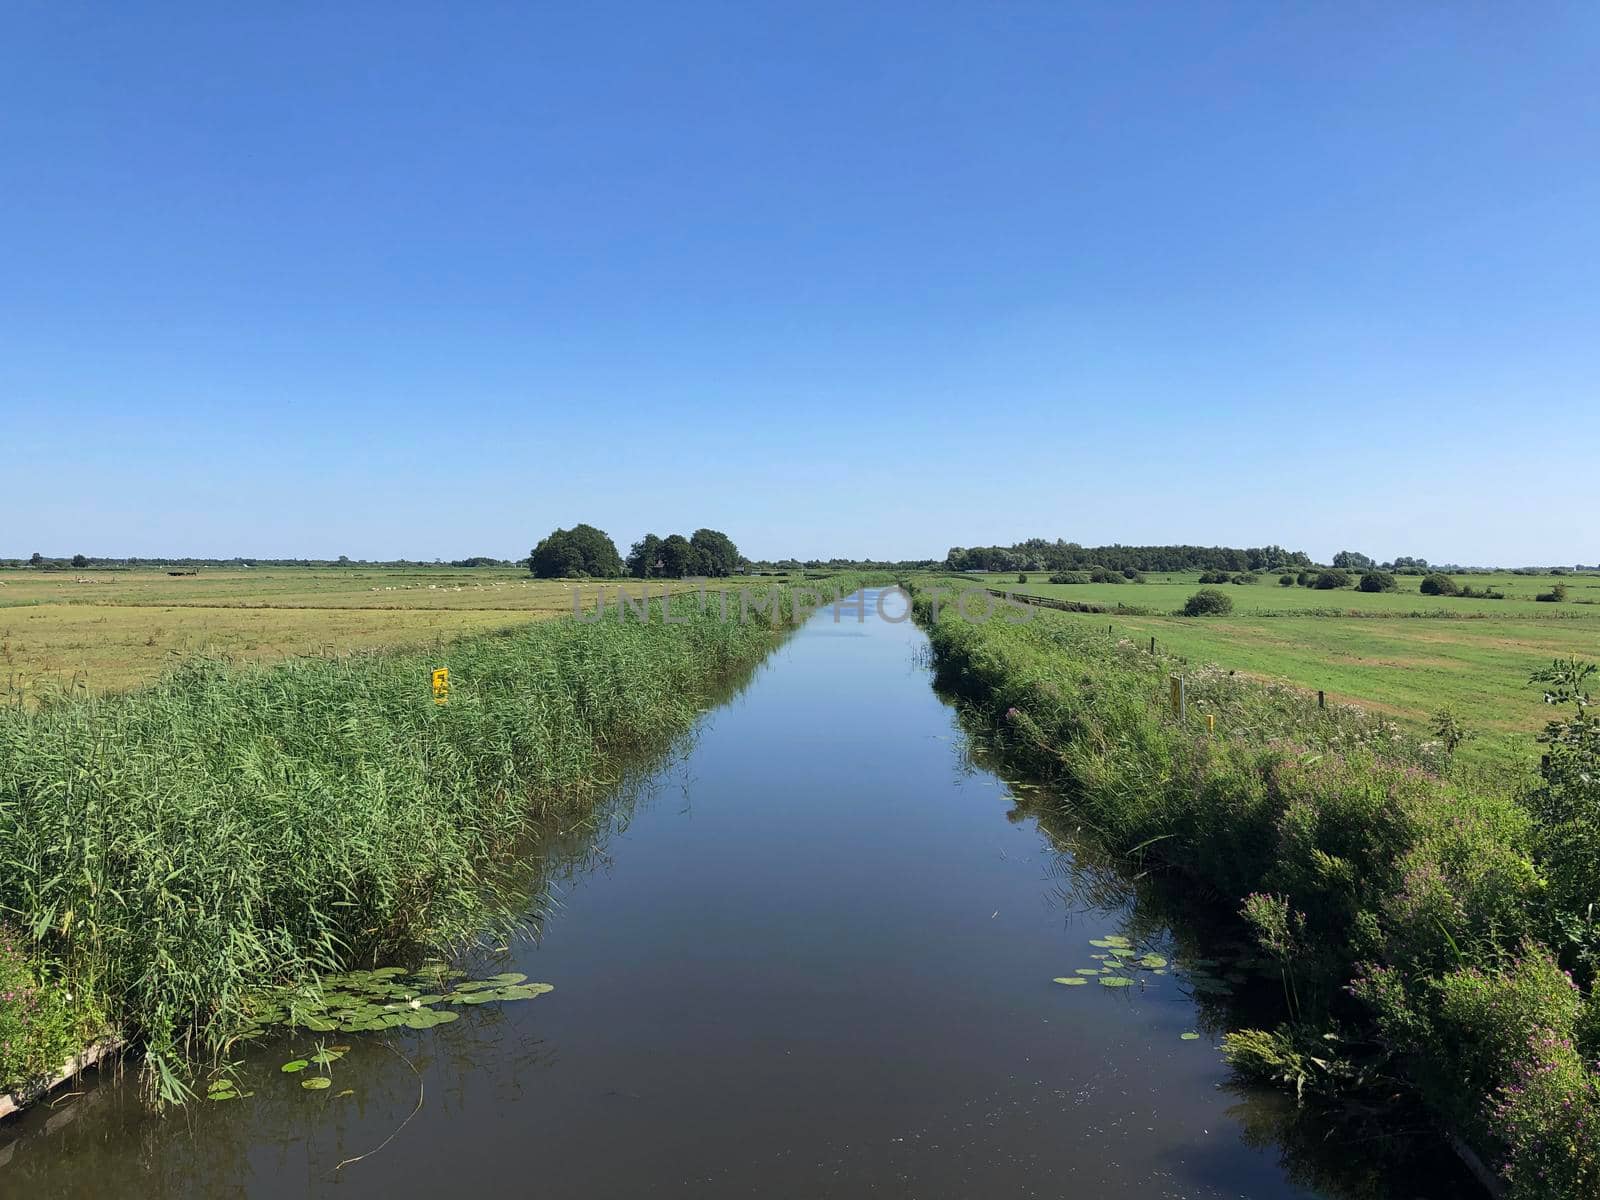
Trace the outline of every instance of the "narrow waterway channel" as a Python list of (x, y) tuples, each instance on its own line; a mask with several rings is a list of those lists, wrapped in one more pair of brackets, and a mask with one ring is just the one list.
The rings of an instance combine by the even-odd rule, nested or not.
[[(512, 944), (473, 967), (524, 972), (556, 989), (535, 1001), (474, 1009), (450, 1026), (355, 1042), (326, 1091), (308, 1092), (277, 1066), (311, 1044), (306, 1037), (253, 1049), (240, 1070), (252, 1096), (157, 1118), (140, 1106), (133, 1079), (91, 1085), (0, 1128), (0, 1195), (50, 1197), (550, 1196), (1079, 1196), (1271, 1198), (1389, 1194), (1399, 1197), (1458, 1195), (1456, 1177), (1399, 1179), (1377, 1194), (1358, 1169), (1349, 1190), (1333, 1181), (1365, 1152), (1322, 1131), (1307, 1158), (1287, 1101), (1233, 1085), (1169, 932), (1139, 920), (1137, 895), (1106, 873), (1089, 870), (1024, 812), (1008, 784), (975, 762), (954, 710), (932, 689), (918, 629), (870, 616), (864, 624), (823, 611), (778, 650), (735, 697), (706, 715), (691, 744), (600, 819), (601, 828), (555, 852), (572, 857), (537, 939)], [(1111, 936), (1173, 964), (1138, 970), (1132, 987), (1100, 987), (1093, 940)]]

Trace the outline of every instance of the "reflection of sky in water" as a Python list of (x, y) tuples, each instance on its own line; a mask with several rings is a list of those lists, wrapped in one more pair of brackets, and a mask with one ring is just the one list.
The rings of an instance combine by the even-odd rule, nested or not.
[(1045, 837), (1025, 806), (970, 750), (953, 713), (929, 687), (920, 634), (908, 623), (833, 621), (827, 609), (777, 651), (675, 756), (577, 830), (552, 840), (543, 869), (523, 881), (546, 916), (541, 936), (469, 962), (475, 973), (518, 969), (557, 988), (539, 1000), (463, 1009), (456, 1023), (388, 1038), (323, 1034), (354, 1049), (333, 1066), (333, 1088), (310, 1094), (277, 1066), (314, 1048), (313, 1037), (252, 1049), (241, 1071), (254, 1097), (156, 1119), (140, 1110), (134, 1086), (104, 1087), (20, 1121), (2, 1183), (7, 1195), (204, 1197), (402, 1196), (472, 1192), (553, 1196), (863, 1195), (1308, 1196), (1286, 1176), (1307, 1178), (1323, 1131), (1277, 1099), (1232, 1091), (1213, 1046), (1222, 1015), (1214, 1000), (1198, 1011), (1181, 974), (1143, 975), (1140, 987), (1059, 987), (1050, 979), (1094, 964), (1089, 939), (1116, 932), (1171, 957), (1186, 950), (1158, 893), (1129, 886), (1086, 854), (1062, 854), (1070, 829)]

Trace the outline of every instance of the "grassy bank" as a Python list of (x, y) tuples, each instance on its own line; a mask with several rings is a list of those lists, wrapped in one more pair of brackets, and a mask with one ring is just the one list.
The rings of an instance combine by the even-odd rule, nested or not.
[[(671, 607), (682, 623), (664, 623), (657, 601), (648, 625), (609, 617), (593, 625), (563, 618), (453, 642), (438, 653), (296, 659), (270, 666), (192, 663), (144, 689), (106, 697), (72, 695), (40, 708), (0, 710), (0, 921), (19, 933), (34, 990), (51, 999), (54, 1026), (103, 1019), (142, 1043), (153, 1081), (168, 1099), (182, 1096), (187, 1060), (222, 1046), (262, 988), (427, 947), (457, 946), (509, 919), (491, 886), (510, 851), (543, 819), (587, 805), (604, 793), (622, 756), (660, 746), (690, 725), (713, 687), (759, 660), (775, 643), (776, 631), (761, 619), (745, 623), (679, 595)], [(0, 1064), (0, 1084), (38, 1067), (39, 1048), (18, 1042)], [(451, 673), (448, 705), (434, 704), (429, 673), (443, 665)]]
[(1186, 669), (1188, 716), (1180, 721), (1168, 704), (1171, 661), (1061, 614), (1041, 611), (1028, 623), (966, 621), (949, 603), (936, 616), (926, 587), (917, 602), (943, 678), (991, 718), (1007, 751), (1068, 795), (1072, 819), (1134, 863), (1167, 871), (1199, 897), (1238, 913), (1282, 970), (1282, 1024), (1229, 1037), (1229, 1056), (1239, 1068), (1311, 1094), (1370, 1103), (1402, 1086), (1416, 1089), (1445, 1123), (1484, 1151), (1518, 1197), (1590, 1197), (1600, 1185), (1600, 1009), (1592, 995), (1596, 932), (1585, 905), (1595, 894), (1595, 796), (1581, 747), (1556, 748), (1550, 772), (1531, 787), (1515, 773), (1497, 786), (1482, 772), (1454, 773), (1443, 751), (1366, 712), (1340, 705), (1324, 709), (1293, 688), (1263, 686), (1219, 670)]
[[(1269, 573), (1248, 584), (1219, 585), (1234, 605), (1232, 614), (1197, 620), (1176, 614), (1200, 585), (1197, 574), (1148, 575), (1143, 583), (1051, 584), (1047, 574), (1027, 573), (1028, 582), (1019, 584), (1016, 573), (982, 576), (985, 585), (1059, 601), (1091, 605), (1106, 611), (1073, 617), (1091, 631), (1113, 622), (1118, 635), (1146, 643), (1153, 635), (1170, 654), (1326, 693), (1337, 700), (1354, 702), (1401, 722), (1410, 732), (1426, 733), (1440, 708), (1448, 708), (1480, 735), (1462, 749), (1463, 758), (1494, 770), (1513, 769), (1537, 755), (1534, 739), (1548, 715), (1537, 691), (1524, 687), (1529, 664), (1569, 655), (1593, 657), (1600, 644), (1600, 574), (1530, 576), (1507, 573), (1455, 577), (1458, 585), (1504, 593), (1504, 600), (1420, 593), (1417, 576), (1398, 576), (1395, 593), (1283, 586)], [(1565, 603), (1542, 603), (1535, 598), (1559, 585), (1568, 589)]]

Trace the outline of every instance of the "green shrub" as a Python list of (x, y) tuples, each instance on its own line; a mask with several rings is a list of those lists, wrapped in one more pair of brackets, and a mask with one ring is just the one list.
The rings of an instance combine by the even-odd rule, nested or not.
[(1299, 586), (1306, 587), (1311, 587), (1314, 581), (1314, 576), (1309, 570), (1300, 570), (1296, 577), (1296, 581)]
[(1052, 574), (1049, 578), (1049, 582), (1053, 584), (1086, 584), (1091, 581), (1089, 573), (1084, 571), (1063, 571)]
[(1551, 602), (1560, 603), (1566, 600), (1568, 594), (1566, 584), (1556, 583), (1550, 590), (1536, 595), (1536, 600), (1542, 602)]
[(1198, 581), (1202, 584), (1224, 584), (1231, 582), (1231, 573), (1224, 571), (1208, 571), (1201, 574)]
[(1424, 576), (1419, 586), (1419, 590), (1423, 594), (1445, 596), (1454, 596), (1459, 594), (1461, 588), (1451, 576), (1436, 572)]
[(1297, 579), (1293, 574), (1285, 573), (1280, 576), (1278, 581), (1281, 587), (1291, 587), (1295, 585)]
[(1146, 582), (1146, 577), (1144, 573), (1134, 568), (1124, 568), (1122, 574), (1129, 582), (1138, 583), (1142, 583)]
[(1317, 590), (1332, 590), (1346, 588), (1350, 583), (1350, 577), (1345, 571), (1338, 569), (1334, 569), (1319, 572), (1313, 581), (1311, 586)]
[(1233, 601), (1231, 597), (1213, 588), (1204, 588), (1191, 595), (1187, 600), (1182, 611), (1185, 616), (1225, 615), (1233, 611)]
[(1026, 573), (1021, 573), (1019, 572), (1016, 578), (1016, 583), (1025, 584), (1028, 582), (1028, 577)]
[(41, 983), (22, 948), (20, 937), (9, 927), (0, 924), (0, 1093), (29, 1088), (57, 1072), (71, 1056), (79, 1051), (95, 1027), (81, 1015), (85, 1005), (73, 1003), (71, 995), (59, 985)]
[(1358, 584), (1358, 589), (1363, 592), (1374, 593), (1394, 592), (1398, 591), (1398, 584), (1393, 574), (1381, 571), (1371, 571), (1363, 574)]
[(1097, 566), (1090, 568), (1088, 573), (1091, 582), (1100, 583), (1121, 584), (1125, 582), (1124, 576), (1120, 572), (1112, 571), (1106, 568)]
[(1236, 585), (1249, 585), (1258, 583), (1260, 576), (1253, 572), (1245, 572), (1234, 576), (1230, 582)]
[(1499, 1136), (1507, 1150), (1503, 1170), (1512, 1200), (1543, 1200), (1548, 1197), (1590, 1197), (1600, 1193), (1600, 1080), (1567, 1039), (1549, 1035), (1538, 1037), (1518, 1065), (1516, 1076), (1500, 1090), (1495, 1116)]

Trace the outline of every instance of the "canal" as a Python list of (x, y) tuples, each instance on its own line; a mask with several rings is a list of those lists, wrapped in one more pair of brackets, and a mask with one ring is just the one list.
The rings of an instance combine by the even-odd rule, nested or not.
[(869, 598), (865, 623), (822, 611), (786, 642), (670, 756), (598, 814), (592, 827), (553, 841), (536, 902), (538, 933), (470, 960), (473, 971), (519, 971), (556, 989), (530, 1002), (478, 1006), (448, 1026), (353, 1037), (326, 1090), (311, 1092), (277, 1068), (313, 1045), (305, 1036), (258, 1046), (239, 1065), (248, 1098), (155, 1116), (140, 1103), (136, 1079), (92, 1081), (0, 1129), (0, 1196), (78, 1197), (755, 1196), (1409, 1197), (1455, 1195), (1460, 1177), (1434, 1164), (1408, 1178), (1362, 1167), (1373, 1151), (1296, 1111), (1291, 1100), (1236, 1085), (1217, 1052), (1234, 965), (1198, 957), (1125, 879), (1093, 863), (1033, 817), (1032, 793), (985, 766), (950, 705), (932, 688), (924, 638), (912, 623), (879, 620)]

